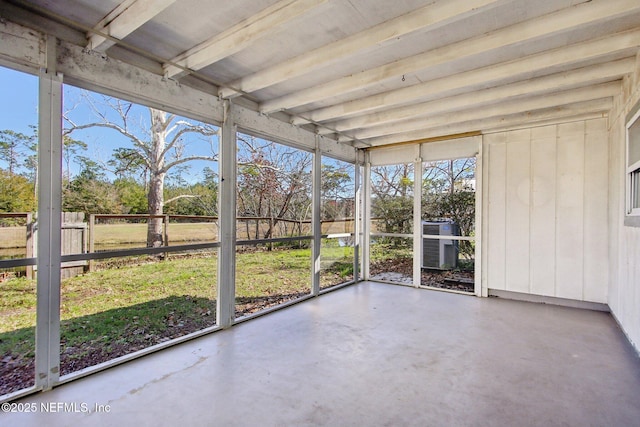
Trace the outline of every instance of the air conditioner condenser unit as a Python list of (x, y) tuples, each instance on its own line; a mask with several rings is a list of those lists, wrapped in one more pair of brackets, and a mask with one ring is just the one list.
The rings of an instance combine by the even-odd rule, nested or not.
[[(458, 264), (459, 244), (458, 240), (438, 238), (423, 238), (422, 253), (423, 251), (422, 267), (429, 269), (438, 269), (443, 270), (457, 268)], [(423, 235), (446, 236), (460, 236), (459, 228), (453, 221), (422, 221)]]

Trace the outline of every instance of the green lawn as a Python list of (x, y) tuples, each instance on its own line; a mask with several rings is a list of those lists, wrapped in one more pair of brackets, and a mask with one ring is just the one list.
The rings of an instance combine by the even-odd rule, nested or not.
[[(63, 374), (136, 350), (214, 325), (216, 317), (217, 256), (199, 254), (180, 258), (176, 255), (166, 261), (138, 259), (136, 264), (126, 265), (121, 261), (103, 264), (109, 268), (63, 280), (61, 287), (61, 349)], [(237, 315), (244, 315), (309, 293), (311, 278), (311, 249), (279, 249), (272, 251), (240, 251), (237, 255), (236, 289)], [(35, 281), (19, 278), (0, 282), (0, 358), (20, 363), (33, 359), (36, 296)], [(352, 273), (352, 248), (323, 248), (322, 283), (323, 288), (347, 281)]]
[[(146, 242), (147, 232), (147, 223), (136, 224), (118, 223), (116, 224), (96, 224), (95, 229), (95, 243), (97, 247), (107, 245), (116, 246), (125, 243), (138, 243), (144, 246)], [(216, 241), (218, 237), (218, 229), (216, 223), (206, 223), (170, 223), (168, 229), (168, 239), (170, 244), (190, 242), (211, 241)]]

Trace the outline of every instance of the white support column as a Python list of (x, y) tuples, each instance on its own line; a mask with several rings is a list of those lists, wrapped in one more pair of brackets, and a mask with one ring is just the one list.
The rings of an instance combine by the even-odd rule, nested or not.
[(317, 296), (320, 290), (321, 250), (321, 237), (322, 233), (321, 226), (321, 177), (322, 157), (320, 149), (320, 136), (316, 136), (316, 148), (313, 154), (312, 181), (312, 232), (313, 236), (312, 257), (312, 285), (311, 294)]
[(219, 170), (220, 174), (219, 221), (220, 245), (218, 260), (217, 309), (217, 324), (224, 328), (231, 326), (235, 318), (235, 290), (236, 244), (236, 192), (237, 170), (237, 155), (236, 126), (231, 102), (227, 100), (224, 103), (224, 116), (221, 131)]
[(363, 280), (369, 280), (370, 276), (370, 241), (371, 219), (371, 173), (370, 152), (365, 153), (366, 158), (364, 167), (363, 194), (363, 206), (362, 237), (362, 276)]
[[(488, 297), (488, 289), (486, 273), (488, 271), (486, 259), (487, 247), (483, 239), (485, 227), (485, 218), (488, 218), (488, 204), (484, 203), (484, 198), (488, 193), (488, 152), (484, 153), (485, 145), (482, 137), (478, 137), (479, 141), (478, 146), (478, 153), (476, 159), (476, 203), (475, 232), (476, 236), (475, 245), (475, 281), (474, 288), (476, 296)], [(487, 170), (487, 175), (484, 174)]]
[(60, 281), (61, 259), (61, 213), (62, 167), (62, 75), (56, 73), (56, 46), (57, 40), (53, 37), (49, 37), (46, 44), (47, 54), (47, 68), (40, 71), (39, 80), (39, 102), (38, 191), (38, 226), (37, 289), (36, 352), (35, 362), (36, 374), (35, 385), (45, 390), (50, 389), (58, 381), (60, 374)]
[(354, 249), (353, 272), (353, 278), (356, 283), (360, 280), (361, 273), (360, 268), (360, 254), (359, 252), (362, 246), (360, 236), (362, 228), (362, 217), (361, 219), (362, 211), (361, 206), (362, 196), (361, 173), (361, 165), (357, 163), (354, 166), (354, 201), (355, 205), (354, 210)]
[(413, 283), (414, 287), (419, 287), (421, 283), (422, 246), (421, 201), (422, 187), (423, 164), (420, 155), (420, 146), (418, 143), (416, 146), (417, 155), (414, 164), (414, 192), (413, 215), (414, 219), (413, 224)]

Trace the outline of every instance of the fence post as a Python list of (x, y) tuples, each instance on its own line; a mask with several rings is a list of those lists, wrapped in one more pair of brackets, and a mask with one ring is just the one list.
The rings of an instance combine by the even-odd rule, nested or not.
[[(26, 258), (34, 258), (34, 233), (35, 225), (33, 221), (33, 217), (32, 213), (26, 213)], [(35, 279), (33, 265), (26, 266), (26, 275), (27, 279)]]
[[(89, 219), (89, 245), (88, 252), (91, 254), (95, 252), (95, 214), (90, 214)], [(95, 271), (95, 260), (91, 259), (89, 261), (89, 272)]]
[[(300, 219), (299, 224), (298, 236), (302, 236), (303, 235), (302, 231), (303, 225), (303, 221), (301, 220)], [(301, 239), (299, 242), (299, 248), (302, 248), (303, 246), (303, 242)]]
[[(169, 215), (165, 215), (163, 219), (164, 225), (164, 246), (167, 247), (169, 246), (169, 235), (168, 231), (169, 223)], [(169, 259), (169, 252), (165, 252), (164, 257), (165, 261)]]
[[(273, 230), (274, 226), (274, 220), (273, 216), (270, 216), (269, 221), (269, 238), (272, 239), (274, 238)], [(268, 245), (268, 250), (271, 251), (273, 250), (273, 243), (270, 241)]]
[(257, 239), (261, 238), (260, 227), (260, 220), (257, 216), (255, 219), (256, 223), (256, 228), (255, 239)]

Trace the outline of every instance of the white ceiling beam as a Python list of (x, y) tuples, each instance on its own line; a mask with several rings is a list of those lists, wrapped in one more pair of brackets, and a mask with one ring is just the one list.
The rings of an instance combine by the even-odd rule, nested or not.
[(334, 80), (324, 84), (305, 89), (260, 104), (260, 112), (269, 113), (300, 106), (363, 89), (372, 85), (391, 78), (396, 78), (438, 65), (487, 52), (523, 42), (531, 42), (544, 37), (565, 32), (590, 23), (602, 22), (640, 10), (640, 2), (636, 0), (596, 0), (564, 9), (557, 12), (506, 27), (481, 36), (448, 45), (420, 54)]
[[(106, 34), (116, 39), (121, 40), (143, 25), (176, 1), (177, 0), (125, 0), (120, 4), (94, 27), (95, 31)], [(116, 43), (114, 41), (106, 38), (96, 33), (91, 32), (87, 36), (88, 39), (87, 48), (93, 50), (104, 52)]]
[(412, 104), (375, 113), (356, 117), (328, 124), (325, 128), (318, 130), (319, 134), (342, 132), (360, 128), (383, 125), (413, 118), (422, 117), (471, 108), (475, 108), (507, 101), (511, 99), (544, 94), (621, 79), (626, 74), (631, 73), (634, 69), (636, 60), (633, 56), (625, 59), (603, 64), (599, 64), (569, 71), (482, 90), (471, 92), (418, 104)]
[(380, 126), (371, 127), (360, 130), (349, 132), (349, 136), (355, 139), (362, 140), (397, 133), (434, 128), (454, 123), (463, 122), (530, 111), (540, 110), (566, 104), (593, 100), (610, 97), (619, 94), (621, 90), (621, 80), (605, 83), (597, 85), (531, 97), (532, 98), (518, 99), (478, 108), (472, 108), (450, 113), (443, 113), (431, 116), (417, 118)]
[(612, 108), (613, 101), (610, 97), (602, 99), (560, 106), (532, 112), (525, 112), (453, 124), (432, 129), (411, 131), (364, 140), (365, 146), (377, 146), (400, 143), (410, 141), (417, 141), (449, 135), (457, 135), (472, 132), (490, 133), (515, 128), (527, 128), (570, 121), (583, 120), (606, 117), (608, 111)]
[(229, 87), (221, 88), (219, 94), (223, 99), (239, 95), (238, 90), (247, 93), (253, 92), (311, 72), (317, 69), (337, 62), (367, 48), (379, 47), (387, 43), (393, 43), (398, 41), (403, 37), (414, 32), (432, 30), (489, 10), (510, 0), (450, 0), (443, 2), (433, 3), (345, 38), (313, 50), (286, 61), (244, 77), (231, 83)]
[(304, 14), (310, 10), (326, 2), (328, 0), (281, 0), (246, 19), (210, 39), (203, 42), (172, 59), (163, 68), (167, 77), (174, 78), (179, 77), (185, 74), (185, 68), (196, 71), (221, 60), (238, 52), (260, 39), (279, 30), (282, 25)]
[(390, 109), (395, 106), (417, 101), (429, 101), (448, 94), (479, 90), (489, 85), (495, 85), (504, 79), (525, 78), (534, 72), (561, 67), (565, 68), (577, 63), (628, 51), (629, 55), (633, 55), (640, 45), (640, 30), (636, 29), (591, 41), (574, 44), (511, 61), (436, 79), (419, 84), (303, 113), (293, 119), (293, 123), (299, 125), (311, 122), (322, 122), (360, 115), (373, 111)]

